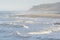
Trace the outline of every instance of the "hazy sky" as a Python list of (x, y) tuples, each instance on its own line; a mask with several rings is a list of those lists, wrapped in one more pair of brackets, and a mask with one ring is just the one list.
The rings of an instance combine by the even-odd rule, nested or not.
[(33, 6), (35, 5), (47, 3), (60, 2), (60, 0), (0, 0), (0, 11), (16, 11), (27, 10)]

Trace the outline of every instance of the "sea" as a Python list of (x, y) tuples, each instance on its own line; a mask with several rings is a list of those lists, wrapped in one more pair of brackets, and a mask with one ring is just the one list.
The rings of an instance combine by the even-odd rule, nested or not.
[[(60, 25), (57, 24), (57, 25), (54, 23), (60, 23), (60, 18), (56, 18), (44, 17), (17, 17), (19, 16), (15, 17), (11, 17), (12, 14), (12, 16), (16, 14), (4, 13), (0, 13), (0, 40), (60, 40)], [(58, 31), (58, 29), (59, 29), (59, 30)]]

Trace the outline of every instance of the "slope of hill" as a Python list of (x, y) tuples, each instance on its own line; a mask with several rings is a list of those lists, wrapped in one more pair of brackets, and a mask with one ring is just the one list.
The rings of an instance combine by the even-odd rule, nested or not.
[(34, 6), (29, 10), (32, 11), (60, 11), (60, 2), (58, 2), (56, 3), (46, 4), (36, 5), (38, 6)]

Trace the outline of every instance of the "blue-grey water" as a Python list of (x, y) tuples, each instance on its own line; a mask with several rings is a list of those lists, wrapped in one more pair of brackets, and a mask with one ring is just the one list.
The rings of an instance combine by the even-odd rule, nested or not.
[[(0, 17), (0, 40), (60, 40), (60, 31), (49, 33), (51, 34), (41, 34), (33, 35), (35, 34), (31, 35), (29, 35), (26, 33), (33, 32), (37, 32), (41, 31), (45, 29), (52, 28), (56, 26), (56, 27), (58, 26), (53, 24), (57, 22), (58, 24), (60, 22), (60, 18), (37, 18), (23, 17), (10, 17), (8, 16), (12, 14), (6, 15), (8, 14), (3, 15), (5, 14), (1, 14)], [(24, 25), (26, 26), (28, 27), (24, 27)], [(20, 33), (21, 33), (21, 34), (20, 35)]]

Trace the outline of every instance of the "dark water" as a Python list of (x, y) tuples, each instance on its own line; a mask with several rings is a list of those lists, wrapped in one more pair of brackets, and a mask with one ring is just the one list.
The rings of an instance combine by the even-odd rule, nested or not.
[[(30, 35), (26, 33), (33, 32), (38, 32), (43, 30), (46, 29), (50, 28), (55, 27), (54, 23), (59, 22), (60, 22), (60, 18), (31, 18), (25, 17), (21, 17), (11, 18), (7, 16), (9, 15), (5, 16), (1, 16), (0, 19), (0, 40), (60, 40), (60, 31), (49, 33), (51, 34), (39, 34), (33, 35), (35, 34), (31, 35)], [(20, 33), (21, 33), (21, 34), (20, 35)]]

